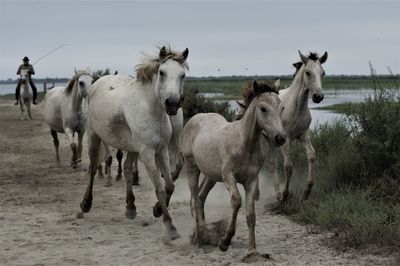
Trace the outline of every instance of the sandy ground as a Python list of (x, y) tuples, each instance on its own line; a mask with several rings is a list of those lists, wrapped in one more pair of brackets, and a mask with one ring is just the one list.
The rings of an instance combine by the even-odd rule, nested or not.
[[(54, 149), (48, 128), (40, 112), (41, 106), (33, 106), (33, 121), (19, 121), (19, 108), (12, 103), (0, 100), (0, 265), (90, 265), (94, 264), (109, 265), (222, 265), (245, 264), (244, 257), (246, 253), (247, 233), (244, 208), (241, 209), (238, 217), (237, 230), (229, 250), (225, 253), (212, 246), (207, 246), (197, 249), (190, 244), (192, 221), (189, 206), (189, 194), (184, 172), (177, 182), (176, 189), (170, 205), (171, 215), (181, 237), (168, 245), (161, 244), (161, 219), (157, 219), (152, 216), (152, 207), (155, 202), (154, 189), (141, 164), (141, 185), (134, 188), (138, 214), (135, 220), (129, 220), (124, 216), (125, 206), (125, 182), (113, 182), (113, 187), (103, 187), (104, 180), (96, 179), (94, 190), (94, 198), (92, 210), (82, 219), (77, 219), (76, 215), (86, 187), (87, 180), (85, 172), (88, 164), (86, 145), (83, 154), (84, 159), (80, 168), (74, 171), (70, 166), (70, 148), (64, 136), (60, 137), (61, 166), (56, 166)], [(256, 238), (259, 253), (270, 253), (271, 259), (257, 257), (252, 260), (253, 265), (382, 265), (396, 264), (391, 258), (363, 255), (354, 252), (340, 253), (322, 244), (331, 237), (330, 233), (310, 233), (309, 228), (294, 223), (285, 217), (267, 213), (264, 206), (271, 198), (268, 189), (262, 189), (262, 199), (257, 203), (257, 215)], [(226, 218), (230, 214), (229, 199), (225, 188), (221, 185), (213, 190), (206, 205), (206, 220), (210, 223)], [(267, 186), (262, 181), (262, 188)]]

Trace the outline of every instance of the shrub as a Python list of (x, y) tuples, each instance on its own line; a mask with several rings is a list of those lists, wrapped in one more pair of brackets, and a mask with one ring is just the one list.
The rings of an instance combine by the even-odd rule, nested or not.
[(198, 92), (196, 89), (189, 89), (185, 91), (185, 99), (183, 105), (183, 112), (185, 123), (194, 115), (200, 113), (207, 113), (211, 112), (218, 113), (225, 117), (228, 121), (233, 121), (236, 116), (235, 112), (230, 109), (229, 101), (217, 101), (207, 98), (200, 94)]

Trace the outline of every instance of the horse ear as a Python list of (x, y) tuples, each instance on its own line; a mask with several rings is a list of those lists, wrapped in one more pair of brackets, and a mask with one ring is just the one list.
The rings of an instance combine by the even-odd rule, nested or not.
[(307, 57), (300, 52), (300, 50), (298, 51), (302, 62), (305, 64), (307, 63), (308, 59)]
[(160, 50), (159, 54), (159, 58), (162, 59), (167, 55), (167, 52), (165, 46), (163, 46)]
[(303, 64), (302, 62), (295, 62), (297, 63), (293, 63), (293, 65), (296, 69), (298, 71), (301, 67)]
[(184, 59), (185, 61), (187, 59), (189, 52), (188, 48), (187, 48), (183, 51), (182, 56)]
[(325, 53), (319, 58), (320, 64), (322, 64), (326, 62), (328, 57), (328, 54), (325, 50)]
[(79, 74), (77, 72), (77, 69), (75, 67), (74, 70), (75, 74)]
[(256, 80), (254, 80), (252, 84), (253, 89), (253, 93), (256, 95), (257, 95), (261, 94), (261, 91), (258, 84)]
[(278, 91), (280, 87), (280, 79), (276, 79), (278, 80), (275, 80), (274, 85)]

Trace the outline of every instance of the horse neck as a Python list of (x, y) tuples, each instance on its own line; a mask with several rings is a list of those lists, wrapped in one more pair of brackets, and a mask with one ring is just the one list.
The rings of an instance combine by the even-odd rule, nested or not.
[(73, 111), (74, 112), (78, 113), (81, 111), (82, 101), (83, 100), (81, 96), (79, 95), (78, 90), (78, 80), (76, 80), (75, 79), (74, 84), (70, 97), (70, 104)]
[(305, 109), (308, 109), (308, 99), (309, 91), (306, 87), (303, 79), (304, 65), (303, 65), (299, 71), (297, 73), (293, 81), (288, 90), (288, 98), (289, 106), (291, 106), (296, 109), (297, 113)]
[(146, 97), (143, 98), (148, 102), (149, 106), (153, 107), (152, 111), (154, 111), (151, 113), (157, 117), (161, 117), (166, 114), (160, 99), (159, 95), (156, 94), (156, 82), (154, 78), (150, 83), (146, 84), (139, 82), (136, 84), (140, 87), (138, 88), (143, 91), (146, 96)]
[(249, 107), (247, 109), (244, 115), (240, 121), (241, 125), (241, 131), (243, 138), (243, 142), (249, 147), (254, 147), (258, 145), (259, 145), (260, 139), (261, 134), (262, 130), (259, 126), (257, 122), (256, 113), (256, 99), (254, 99), (251, 103)]
[(23, 94), (25, 94), (29, 93), (30, 81), (29, 77), (28, 76), (24, 84), (22, 84), (22, 87), (21, 85), (23, 92)]

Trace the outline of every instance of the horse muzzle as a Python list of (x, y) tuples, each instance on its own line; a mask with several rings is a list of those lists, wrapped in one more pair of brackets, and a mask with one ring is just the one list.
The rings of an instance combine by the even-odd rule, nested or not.
[[(275, 146), (279, 147), (283, 145), (286, 141), (286, 134), (279, 133), (277, 134), (276, 134), (272, 141), (273, 142)], [(264, 132), (266, 131), (262, 131), (262, 134), (266, 139), (268, 142), (271, 138), (267, 135), (268, 134)]]
[(313, 94), (312, 99), (314, 103), (320, 103), (324, 98), (324, 94)]
[(182, 107), (183, 99), (184, 101), (184, 97), (183, 95), (178, 99), (179, 98), (175, 98), (169, 97), (171, 98), (166, 99), (165, 104), (165, 108), (168, 115), (176, 115), (178, 111), (179, 108)]

